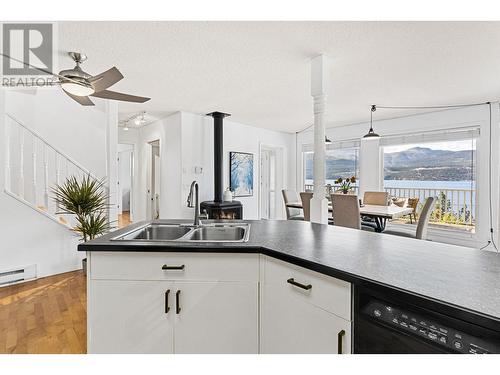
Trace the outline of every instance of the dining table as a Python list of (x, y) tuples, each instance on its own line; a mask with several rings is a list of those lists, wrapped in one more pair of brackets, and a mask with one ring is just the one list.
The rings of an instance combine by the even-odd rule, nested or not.
[[(362, 223), (365, 225), (371, 226), (377, 232), (383, 232), (386, 228), (387, 220), (396, 219), (414, 212), (412, 207), (402, 207), (392, 204), (388, 206), (376, 205), (362, 204), (360, 207), (360, 215), (363, 217), (373, 218), (373, 225), (369, 225), (372, 223)], [(296, 208), (303, 209), (302, 202), (290, 202), (285, 205), (291, 208)], [(333, 211), (332, 203), (328, 201), (328, 208), (329, 212)]]

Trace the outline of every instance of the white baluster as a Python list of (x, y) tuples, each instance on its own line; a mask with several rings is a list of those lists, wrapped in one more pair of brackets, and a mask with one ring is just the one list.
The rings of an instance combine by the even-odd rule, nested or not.
[(49, 177), (48, 157), (48, 153), (47, 146), (44, 142), (43, 150), (44, 156), (44, 204), (47, 208), (48, 210), (49, 204), (49, 181), (48, 183)]
[(32, 194), (33, 200), (32, 202), (36, 207), (37, 203), (37, 143), (36, 138), (32, 136)]
[(19, 179), (18, 194), (20, 198), (24, 198), (24, 145), (24, 129), (20, 127), (20, 170)]
[(12, 189), (11, 182), (10, 150), (10, 140), (11, 130), (10, 123), (8, 120), (5, 125), (6, 126), (5, 131), (6, 131), (5, 138), (5, 188), (9, 191), (13, 190)]
[[(59, 186), (60, 186), (60, 172), (59, 159), (59, 155), (57, 151), (55, 153), (55, 167), (56, 173), (55, 171), (56, 179), (56, 185)], [(59, 212), (59, 204), (60, 203), (56, 202), (56, 213)]]

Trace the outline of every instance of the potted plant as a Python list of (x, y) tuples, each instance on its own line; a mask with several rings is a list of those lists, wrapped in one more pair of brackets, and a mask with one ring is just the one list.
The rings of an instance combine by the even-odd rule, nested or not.
[[(104, 184), (104, 180), (97, 180), (89, 175), (79, 179), (75, 176), (67, 177), (64, 183), (53, 188), (54, 197), (58, 210), (58, 214), (70, 214), (74, 215), (77, 223), (73, 229), (81, 235), (84, 242), (91, 240), (109, 231), (110, 227), (106, 213), (109, 207), (108, 201), (109, 195)], [(82, 262), (83, 269), (86, 275), (86, 257)]]
[(351, 184), (353, 184), (356, 182), (356, 178), (355, 176), (351, 176), (353, 177), (343, 179), (341, 177), (336, 180), (335, 179), (335, 183), (340, 185), (339, 188), (342, 192), (344, 194), (348, 194), (349, 192), (352, 188)]

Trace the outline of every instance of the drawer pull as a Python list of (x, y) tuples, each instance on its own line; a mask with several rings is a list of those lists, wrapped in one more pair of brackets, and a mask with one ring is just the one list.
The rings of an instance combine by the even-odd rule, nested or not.
[(168, 289), (165, 293), (165, 313), (167, 314), (170, 310), (169, 303), (169, 299), (170, 289)]
[(177, 290), (176, 295), (176, 314), (180, 314), (181, 309), (180, 304), (180, 296), (181, 290)]
[(343, 354), (343, 338), (345, 335), (345, 330), (341, 330), (338, 334), (338, 354)]
[(291, 278), (287, 280), (287, 284), (288, 283), (303, 289), (306, 290), (310, 290), (312, 287), (311, 283), (306, 285), (295, 281), (294, 278)]
[(166, 264), (165, 263), (162, 267), (162, 270), (183, 270), (185, 269), (185, 265), (184, 264), (177, 266), (170, 266)]

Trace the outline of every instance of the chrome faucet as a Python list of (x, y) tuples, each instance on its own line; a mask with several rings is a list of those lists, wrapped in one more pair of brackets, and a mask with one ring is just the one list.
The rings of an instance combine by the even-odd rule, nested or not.
[[(187, 200), (187, 206), (191, 208), (194, 208), (195, 213), (194, 214), (194, 226), (201, 226), (202, 224), (200, 218), (199, 194), (199, 190), (197, 181), (193, 181), (190, 187), (190, 191)], [(193, 188), (194, 190), (194, 195), (193, 192)], [(194, 199), (194, 204), (193, 201), (193, 197)]]

